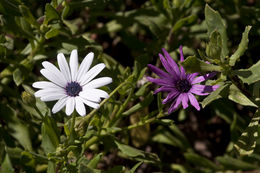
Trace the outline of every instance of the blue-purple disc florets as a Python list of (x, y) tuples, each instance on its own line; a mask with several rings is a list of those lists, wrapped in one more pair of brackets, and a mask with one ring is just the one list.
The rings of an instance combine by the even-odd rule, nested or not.
[(190, 91), (188, 90), (190, 90), (192, 86), (188, 80), (186, 79), (181, 79), (183, 80), (178, 80), (175, 85), (176, 89), (180, 92), (182, 93), (186, 93)]
[(66, 89), (66, 93), (68, 96), (75, 97), (79, 95), (79, 94), (82, 90), (82, 88), (78, 82), (72, 82), (68, 83), (65, 89)]

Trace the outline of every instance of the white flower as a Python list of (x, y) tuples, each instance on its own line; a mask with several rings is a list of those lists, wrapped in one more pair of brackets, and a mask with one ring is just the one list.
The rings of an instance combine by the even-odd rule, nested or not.
[(85, 57), (80, 66), (78, 64), (78, 55), (77, 50), (72, 50), (70, 57), (69, 66), (66, 60), (64, 55), (60, 52), (57, 57), (59, 69), (55, 66), (49, 62), (45, 61), (42, 64), (44, 68), (40, 71), (43, 76), (47, 78), (51, 82), (45, 81), (41, 81), (33, 83), (32, 87), (40, 89), (39, 91), (35, 92), (35, 96), (40, 98), (43, 101), (51, 101), (58, 100), (52, 109), (52, 113), (56, 113), (62, 109), (66, 104), (66, 114), (71, 115), (75, 108), (78, 113), (82, 116), (86, 115), (86, 110), (84, 104), (96, 109), (99, 108), (99, 103), (101, 100), (101, 98), (108, 98), (109, 96), (106, 92), (97, 88), (101, 87), (108, 84), (112, 82), (112, 78), (108, 77), (102, 77), (92, 80), (95, 77), (105, 68), (105, 64), (101, 63), (96, 65), (89, 70), (92, 63), (95, 53), (91, 52)]

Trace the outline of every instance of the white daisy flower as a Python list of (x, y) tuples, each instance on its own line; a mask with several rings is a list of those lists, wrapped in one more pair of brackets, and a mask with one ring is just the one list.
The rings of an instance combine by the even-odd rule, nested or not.
[(85, 104), (95, 109), (99, 108), (99, 103), (101, 100), (101, 98), (107, 98), (109, 97), (108, 93), (104, 91), (96, 88), (98, 88), (108, 84), (112, 82), (112, 78), (108, 77), (102, 77), (92, 80), (94, 78), (105, 68), (105, 64), (101, 63), (96, 65), (89, 70), (92, 63), (95, 53), (91, 52), (85, 57), (80, 66), (78, 64), (78, 55), (77, 50), (72, 50), (70, 57), (69, 66), (63, 53), (59, 53), (57, 57), (59, 69), (54, 65), (49, 62), (45, 61), (42, 64), (44, 68), (39, 72), (50, 81), (41, 81), (33, 83), (32, 87), (40, 89), (39, 91), (35, 92), (35, 96), (46, 102), (51, 101), (58, 100), (52, 109), (52, 113), (56, 113), (62, 109), (66, 104), (66, 114), (71, 115), (75, 108), (78, 113), (82, 116), (86, 115), (86, 110), (84, 104)]

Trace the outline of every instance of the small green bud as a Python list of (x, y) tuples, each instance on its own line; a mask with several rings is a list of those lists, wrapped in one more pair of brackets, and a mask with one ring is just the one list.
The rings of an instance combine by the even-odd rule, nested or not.
[(35, 96), (25, 91), (21, 94), (23, 95), (21, 96), (24, 103), (28, 105), (35, 105), (36, 101)]
[(210, 35), (210, 41), (206, 46), (206, 53), (209, 58), (214, 59), (220, 59), (222, 48), (221, 49), (222, 45), (221, 36), (219, 32), (215, 31)]

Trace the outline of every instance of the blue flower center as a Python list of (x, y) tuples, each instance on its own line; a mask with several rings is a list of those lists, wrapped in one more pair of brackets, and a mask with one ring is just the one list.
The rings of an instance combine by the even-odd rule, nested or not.
[(67, 84), (66, 89), (66, 93), (69, 97), (70, 96), (74, 97), (79, 95), (79, 94), (82, 90), (82, 88), (79, 83), (75, 82), (71, 82)]
[(184, 80), (178, 80), (175, 85), (177, 90), (180, 92), (185, 93), (187, 93), (190, 89), (192, 86), (188, 80), (186, 79), (182, 79)]

